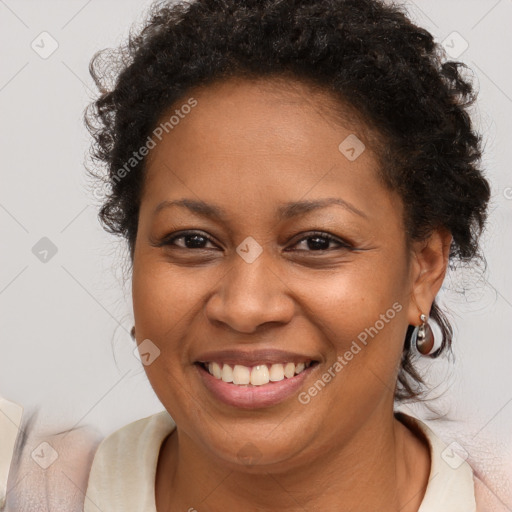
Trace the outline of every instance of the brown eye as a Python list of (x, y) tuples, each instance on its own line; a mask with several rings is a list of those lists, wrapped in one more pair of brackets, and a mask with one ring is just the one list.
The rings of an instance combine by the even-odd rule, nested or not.
[[(164, 246), (174, 246), (183, 249), (207, 249), (211, 248), (205, 246), (209, 243), (216, 247), (209, 237), (199, 232), (189, 231), (191, 232), (182, 232), (178, 234), (171, 234), (166, 236), (158, 245), (159, 247)], [(180, 239), (181, 243), (175, 243)]]
[[(312, 233), (296, 242), (295, 246), (305, 243), (302, 249), (298, 249), (299, 251), (314, 252), (340, 249), (349, 249), (353, 246), (326, 233), (320, 232), (318, 233)], [(331, 249), (331, 244), (335, 244), (338, 246)]]

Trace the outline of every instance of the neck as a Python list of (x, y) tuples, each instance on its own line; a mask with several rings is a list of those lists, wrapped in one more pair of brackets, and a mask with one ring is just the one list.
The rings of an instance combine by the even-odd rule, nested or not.
[(430, 471), (430, 457), (428, 445), (421, 435), (410, 430), (390, 414), (384, 420), (382, 415), (374, 414), (351, 439), (336, 446), (327, 446), (324, 453), (308, 454), (307, 460), (289, 460), (285, 466), (270, 466), (238, 469), (211, 458), (187, 436), (176, 431), (168, 437), (162, 446), (157, 472), (156, 485), (157, 511), (164, 512), (193, 509), (215, 511), (227, 510), (270, 510), (293, 512), (308, 510), (336, 510), (342, 512), (366, 512), (373, 509), (382, 512), (417, 512), (424, 495)]

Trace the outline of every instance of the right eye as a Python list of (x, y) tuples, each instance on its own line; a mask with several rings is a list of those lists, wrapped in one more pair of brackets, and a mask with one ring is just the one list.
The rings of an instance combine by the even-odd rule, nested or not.
[[(211, 248), (204, 245), (210, 243), (214, 245), (211, 239), (206, 235), (196, 231), (186, 231), (188, 232), (172, 233), (167, 235), (157, 244), (159, 247), (164, 246), (174, 246), (183, 249), (209, 249)], [(175, 243), (179, 240), (183, 240), (181, 244)], [(215, 245), (214, 248), (218, 249)]]

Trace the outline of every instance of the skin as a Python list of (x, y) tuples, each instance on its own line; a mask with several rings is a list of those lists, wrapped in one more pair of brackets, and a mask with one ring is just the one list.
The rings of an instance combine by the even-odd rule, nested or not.
[[(441, 229), (422, 242), (406, 243), (401, 198), (379, 181), (377, 159), (360, 126), (332, 119), (324, 108), (332, 99), (301, 84), (285, 85), (267, 80), (232, 79), (190, 91), (177, 108), (192, 96), (199, 102), (157, 145), (148, 156), (133, 263), (133, 298), (137, 340), (150, 339), (162, 352), (145, 370), (153, 389), (178, 426), (161, 447), (155, 485), (157, 511), (285, 510), (394, 511), (417, 512), (428, 482), (430, 458), (427, 442), (393, 417), (393, 396), (407, 325), (420, 325), (420, 312), (428, 312), (445, 276), (451, 235)], [(246, 350), (276, 348), (306, 354), (319, 362), (304, 384), (303, 391), (312, 386), (360, 334), (397, 302), (403, 307), (307, 406), (299, 402), (296, 395), (276, 406), (245, 411), (219, 402), (204, 387), (194, 364), (201, 352), (231, 348)], [(361, 211), (362, 215), (340, 206), (333, 205), (287, 219), (279, 219), (276, 209), (286, 202), (339, 197)], [(224, 221), (198, 214), (178, 205), (153, 213), (159, 202), (184, 198), (215, 204), (227, 210)], [(353, 132), (366, 144), (366, 150), (352, 163), (337, 148)], [(252, 264), (241, 258), (235, 250), (250, 235), (264, 249)], [(164, 237), (182, 230), (200, 231), (202, 248), (196, 249), (189, 238), (179, 238), (169, 245), (157, 246)], [(315, 249), (310, 232), (320, 231), (351, 244), (352, 249), (321, 239), (323, 252)], [(250, 441), (257, 456), (251, 465), (236, 456)]]

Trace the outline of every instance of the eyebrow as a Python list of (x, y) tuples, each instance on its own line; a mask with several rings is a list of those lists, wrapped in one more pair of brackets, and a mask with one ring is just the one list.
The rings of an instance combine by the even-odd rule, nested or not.
[[(284, 220), (301, 215), (319, 209), (334, 205), (338, 205), (355, 214), (366, 219), (368, 218), (366, 214), (350, 203), (340, 198), (324, 198), (316, 200), (305, 200), (287, 203), (279, 207), (277, 211), (280, 220)], [(155, 215), (162, 210), (175, 206), (184, 207), (195, 213), (200, 215), (217, 219), (221, 221), (226, 221), (228, 214), (226, 210), (220, 206), (211, 204), (201, 201), (183, 198), (178, 200), (166, 200), (159, 203), (152, 214)]]

